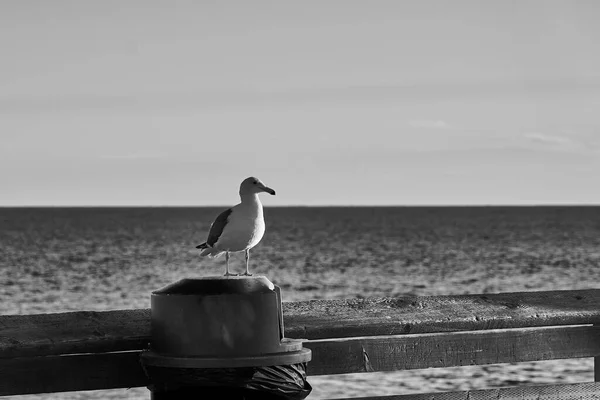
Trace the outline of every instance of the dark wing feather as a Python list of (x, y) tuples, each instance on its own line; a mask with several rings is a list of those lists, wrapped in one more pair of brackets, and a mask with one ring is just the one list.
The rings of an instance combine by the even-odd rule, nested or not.
[(206, 243), (211, 247), (217, 242), (227, 224), (229, 216), (232, 212), (231, 207), (221, 213), (217, 217), (211, 226)]

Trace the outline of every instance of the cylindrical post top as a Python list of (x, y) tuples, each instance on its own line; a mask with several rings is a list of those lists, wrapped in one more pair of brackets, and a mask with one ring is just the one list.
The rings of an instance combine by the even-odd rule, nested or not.
[(269, 293), (274, 291), (275, 286), (270, 280), (263, 276), (232, 276), (228, 277), (218, 276), (212, 276), (199, 279), (183, 279), (153, 292), (152, 295), (186, 295), (209, 296), (237, 294)]
[(197, 279), (184, 279), (153, 292), (151, 299), (151, 351), (146, 353), (144, 358), (147, 363), (166, 367), (215, 368), (293, 364), (310, 360), (310, 350), (302, 348), (302, 341), (283, 338), (283, 321), (280, 289), (263, 276), (208, 277)]

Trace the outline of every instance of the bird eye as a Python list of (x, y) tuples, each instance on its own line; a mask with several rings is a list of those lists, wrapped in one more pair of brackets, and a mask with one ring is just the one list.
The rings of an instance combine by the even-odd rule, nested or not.
[(258, 182), (259, 181), (255, 180), (254, 179), (253, 184), (258, 184)]

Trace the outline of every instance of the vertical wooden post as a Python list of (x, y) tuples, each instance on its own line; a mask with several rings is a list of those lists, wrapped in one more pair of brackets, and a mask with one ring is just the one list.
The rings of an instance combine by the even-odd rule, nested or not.
[[(594, 381), (596, 382), (600, 382), (600, 356), (596, 356), (595, 358), (594, 356)], [(599, 330), (600, 330), (600, 324), (596, 324), (593, 326)]]

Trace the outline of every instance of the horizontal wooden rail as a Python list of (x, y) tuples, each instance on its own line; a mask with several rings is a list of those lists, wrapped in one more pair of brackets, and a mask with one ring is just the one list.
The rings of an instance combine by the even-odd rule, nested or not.
[[(588, 290), (507, 293), (479, 295), (383, 298), (342, 300), (322, 300), (284, 303), (285, 337), (315, 339), (462, 331), (600, 323), (600, 289)], [(144, 309), (98, 312), (79, 312), (17, 316), (0, 316), (0, 358), (139, 350), (146, 347), (150, 339), (150, 310)]]
[(90, 354), (64, 356), (50, 356), (4, 359), (0, 359), (0, 396), (43, 393), (124, 388), (147, 386), (148, 382), (140, 363), (140, 351), (131, 351), (127, 352)]
[[(316, 340), (305, 342), (305, 346), (313, 350), (313, 359), (309, 364), (308, 375), (320, 375), (456, 366), (600, 356), (600, 329), (592, 326), (560, 326), (556, 327), (524, 328), (500, 330), (385, 336)], [(0, 395), (6, 395), (146, 386), (147, 382), (139, 360), (140, 351), (109, 353), (11, 358), (0, 359)]]
[(389, 336), (319, 340), (306, 342), (305, 346), (313, 351), (309, 374), (314, 375), (325, 375), (364, 372), (385, 371), (462, 366), (589, 357), (600, 355), (600, 329), (592, 326), (571, 326), (565, 327), (521, 328), (517, 329)]
[(525, 386), (490, 389), (437, 393), (415, 394), (383, 396), (336, 399), (331, 400), (522, 400), (526, 399), (545, 400), (587, 400), (600, 398), (600, 383), (585, 383), (556, 385), (536, 386)]

